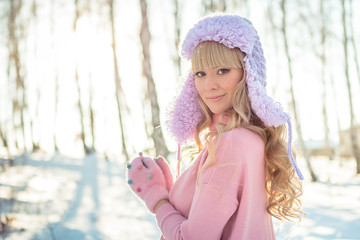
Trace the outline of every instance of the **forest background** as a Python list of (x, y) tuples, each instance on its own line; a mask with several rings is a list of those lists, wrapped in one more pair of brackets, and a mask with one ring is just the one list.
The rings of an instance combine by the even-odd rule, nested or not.
[(73, 0), (56, 1), (32, 0), (0, 0), (0, 141), (1, 171), (5, 172), (16, 164), (15, 160), (19, 158), (31, 158), (32, 153), (57, 154), (78, 158), (94, 153), (99, 154), (108, 160), (124, 164), (140, 151), (150, 155), (164, 155), (174, 162), (177, 145), (165, 128), (166, 112), (189, 69), (189, 63), (179, 58), (178, 49), (184, 35), (200, 17), (212, 12), (221, 11), (238, 14), (250, 19), (257, 30), (261, 40), (267, 62), (267, 92), (292, 116), (295, 135), (295, 144), (302, 152), (299, 161), (311, 182), (319, 181), (317, 170), (311, 166), (319, 156), (332, 160), (353, 162), (353, 175), (360, 174), (360, 107), (360, 72), (359, 68), (360, 30), (360, 1), (346, 0), (238, 0), (172, 0), (138, 0)]

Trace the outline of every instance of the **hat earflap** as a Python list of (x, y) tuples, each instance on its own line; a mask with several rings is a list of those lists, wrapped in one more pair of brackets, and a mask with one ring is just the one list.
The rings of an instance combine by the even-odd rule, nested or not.
[(177, 141), (178, 143), (182, 144), (193, 138), (195, 133), (197, 124), (202, 120), (205, 116), (198, 102), (198, 93), (195, 86), (195, 76), (190, 72), (184, 84), (181, 88), (179, 93), (175, 99), (167, 114), (168, 116), (168, 120), (166, 124), (168, 128)]

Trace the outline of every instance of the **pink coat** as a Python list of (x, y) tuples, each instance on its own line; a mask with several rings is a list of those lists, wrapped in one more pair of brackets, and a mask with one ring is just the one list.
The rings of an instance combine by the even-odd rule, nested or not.
[(237, 128), (223, 134), (215, 153), (217, 163), (201, 172), (197, 183), (198, 173), (208, 157), (207, 147), (204, 149), (192, 164), (179, 178), (174, 184), (170, 192), (170, 204), (165, 204), (159, 208), (156, 214), (157, 221), (165, 239), (176, 240), (196, 240), (243, 239), (248, 240), (275, 239), (271, 215), (266, 212), (267, 200), (267, 194), (265, 189), (264, 150), (264, 144), (262, 140), (255, 132), (242, 128)]

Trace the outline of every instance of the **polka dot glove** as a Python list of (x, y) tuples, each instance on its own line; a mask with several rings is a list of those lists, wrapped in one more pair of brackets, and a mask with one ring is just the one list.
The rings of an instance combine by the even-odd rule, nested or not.
[(164, 175), (166, 183), (166, 187), (169, 192), (173, 184), (173, 177), (170, 169), (167, 163), (163, 157), (160, 156), (155, 159), (155, 160), (157, 164), (158, 164), (162, 171)]
[(162, 199), (169, 199), (169, 192), (167, 188), (167, 183), (162, 170), (158, 164), (153, 159), (149, 157), (145, 157), (140, 154), (140, 157), (135, 158), (127, 167), (128, 169), (128, 183), (133, 191), (144, 201), (149, 210), (153, 213), (154, 208), (157, 203)]

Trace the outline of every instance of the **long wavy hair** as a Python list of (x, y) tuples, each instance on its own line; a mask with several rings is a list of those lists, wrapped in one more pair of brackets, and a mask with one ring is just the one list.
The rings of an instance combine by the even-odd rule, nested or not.
[(304, 213), (300, 210), (301, 206), (300, 197), (302, 194), (302, 188), (301, 181), (296, 177), (288, 156), (286, 140), (286, 125), (275, 127), (265, 126), (261, 120), (254, 112), (251, 107), (246, 80), (246, 71), (243, 60), (246, 55), (237, 48), (231, 49), (219, 43), (212, 41), (206, 41), (199, 44), (195, 50), (191, 60), (192, 72), (195, 73), (201, 70), (222, 66), (222, 67), (243, 68), (243, 77), (236, 86), (232, 100), (232, 104), (233, 108), (220, 115), (220, 119), (226, 116), (227, 120), (225, 125), (218, 121), (215, 131), (208, 131), (209, 127), (213, 124), (212, 119), (213, 114), (199, 96), (199, 103), (205, 115), (204, 119), (197, 125), (196, 130), (195, 138), (197, 149), (196, 153), (199, 153), (206, 144), (209, 154), (209, 158), (199, 172), (215, 164), (216, 164), (215, 154), (216, 144), (213, 144), (215, 136), (220, 139), (223, 133), (239, 127), (248, 129), (258, 134), (264, 142), (265, 146), (265, 187), (268, 194), (268, 199), (267, 212), (273, 216), (283, 221), (296, 219), (300, 221)]

